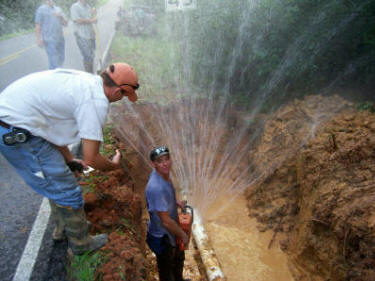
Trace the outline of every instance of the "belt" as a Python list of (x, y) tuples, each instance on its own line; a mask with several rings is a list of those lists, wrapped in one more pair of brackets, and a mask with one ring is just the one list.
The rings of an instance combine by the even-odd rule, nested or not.
[(6, 129), (10, 129), (11, 126), (8, 124), (0, 120), (0, 126), (6, 128)]

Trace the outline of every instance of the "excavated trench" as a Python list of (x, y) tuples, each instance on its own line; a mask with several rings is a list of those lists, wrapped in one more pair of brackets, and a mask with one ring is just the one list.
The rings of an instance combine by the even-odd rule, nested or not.
[[(289, 103), (271, 115), (258, 118), (265, 121), (262, 131), (248, 152), (247, 159), (255, 164), (250, 173), (261, 175), (228, 205), (228, 198), (218, 198), (204, 215), (205, 227), (227, 280), (327, 280), (336, 281), (347, 280), (366, 281), (375, 280), (375, 183), (373, 177), (375, 170), (375, 118), (373, 113), (357, 111), (352, 104), (338, 97), (309, 96)], [(103, 250), (106, 260), (96, 272), (104, 280), (157, 280), (155, 260), (144, 242), (145, 230), (145, 214), (143, 192), (150, 170), (142, 156), (152, 144), (143, 142), (145, 131), (154, 137), (155, 142), (163, 141), (151, 115), (151, 106), (147, 104), (137, 104), (132, 113), (121, 107), (115, 108), (112, 113), (114, 122), (121, 125), (112, 130), (111, 139), (104, 149), (111, 150), (115, 146), (125, 152), (126, 166), (124, 170), (104, 174), (95, 172), (83, 181), (88, 219), (93, 222), (92, 232), (110, 232), (110, 241)], [(186, 269), (186, 277), (196, 280), (206, 280), (204, 267), (192, 246)], [(186, 104), (172, 104), (159, 109), (171, 111), (184, 110)], [(143, 119), (144, 128), (139, 128), (139, 118)], [(230, 116), (243, 116), (234, 110)], [(131, 132), (131, 137), (124, 137), (124, 132)]]

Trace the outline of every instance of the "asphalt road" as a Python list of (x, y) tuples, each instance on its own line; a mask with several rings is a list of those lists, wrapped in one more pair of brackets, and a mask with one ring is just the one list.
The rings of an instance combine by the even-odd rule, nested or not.
[[(49, 206), (43, 198), (37, 194), (23, 182), (0, 154), (0, 281), (25, 281), (29, 280), (38, 281), (61, 281), (65, 280), (65, 254), (67, 246), (65, 242), (53, 244), (51, 236), (53, 226), (49, 219)], [(0, 41), (0, 92), (12, 82), (30, 73), (48, 69), (48, 60), (44, 49), (39, 48), (36, 44), (35, 34), (31, 33), (6, 40)], [(98, 24), (101, 52), (102, 57), (107, 48), (114, 31), (114, 24), (117, 18), (116, 14), (120, 5), (122, 4), (122, 0), (110, 0), (107, 4), (98, 9)], [(71, 21), (64, 31), (66, 48), (65, 53), (66, 57), (64, 67), (83, 70), (82, 59), (74, 39)]]

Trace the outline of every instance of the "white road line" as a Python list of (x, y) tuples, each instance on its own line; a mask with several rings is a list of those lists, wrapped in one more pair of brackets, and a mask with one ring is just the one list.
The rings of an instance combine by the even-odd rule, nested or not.
[(47, 228), (48, 222), (50, 215), (50, 208), (49, 203), (47, 198), (43, 198), (37, 217), (34, 223), (26, 245), (14, 276), (13, 281), (26, 281), (30, 279), (34, 266), (36, 260), (39, 252), (40, 246), (42, 242), (46, 228)]

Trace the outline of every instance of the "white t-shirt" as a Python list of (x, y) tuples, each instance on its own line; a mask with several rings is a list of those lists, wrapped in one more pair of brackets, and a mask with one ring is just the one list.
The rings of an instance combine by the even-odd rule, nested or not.
[(104, 93), (102, 80), (100, 76), (90, 74), (85, 72), (67, 69), (55, 69), (31, 74), (16, 81), (6, 88), (0, 95), (0, 120), (14, 126), (29, 130), (33, 135), (41, 137), (49, 141), (54, 144), (61, 146), (68, 145), (77, 142), (82, 138), (92, 140), (103, 141), (102, 128), (104, 126), (109, 107), (109, 102)]
[(85, 4), (82, 3), (78, 1), (72, 5), (70, 9), (71, 17), (71, 18), (73, 22), (74, 32), (75, 32), (81, 37), (87, 39), (95, 39), (95, 33), (93, 28), (93, 24), (79, 24), (74, 22), (75, 20), (84, 19), (90, 19), (93, 17), (92, 13), (92, 9), (87, 3)]

